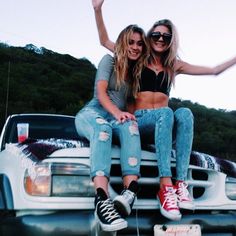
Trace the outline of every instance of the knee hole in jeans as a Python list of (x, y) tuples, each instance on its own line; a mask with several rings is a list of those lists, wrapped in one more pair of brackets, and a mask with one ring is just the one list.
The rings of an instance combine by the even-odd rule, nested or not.
[(99, 140), (102, 141), (107, 141), (109, 139), (110, 135), (110, 134), (105, 131), (101, 131), (99, 134)]
[(132, 122), (129, 127), (129, 131), (131, 135), (139, 135), (139, 132), (137, 122)]
[(101, 124), (108, 124), (108, 122), (104, 119), (100, 117), (96, 118), (96, 123)]
[(100, 125), (100, 129), (101, 131), (99, 133), (98, 139), (101, 141), (106, 141), (110, 138), (111, 128), (110, 124), (104, 119), (100, 117), (96, 118), (97, 125), (98, 124)]

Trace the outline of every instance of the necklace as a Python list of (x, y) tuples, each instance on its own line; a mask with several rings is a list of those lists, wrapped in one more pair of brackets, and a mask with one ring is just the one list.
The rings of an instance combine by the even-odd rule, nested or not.
[(161, 65), (156, 65), (152, 64), (150, 67), (150, 69), (151, 69), (157, 74), (164, 69), (163, 68)]

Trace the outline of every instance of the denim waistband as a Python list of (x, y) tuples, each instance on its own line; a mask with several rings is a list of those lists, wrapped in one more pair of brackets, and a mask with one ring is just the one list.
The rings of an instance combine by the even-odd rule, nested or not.
[(135, 116), (142, 116), (144, 114), (155, 111), (160, 110), (171, 109), (168, 107), (159, 107), (161, 108), (156, 108), (142, 109), (136, 110), (134, 113)]
[(156, 109), (139, 109), (141, 110), (136, 110), (134, 113), (135, 117), (137, 115), (143, 115), (144, 114), (152, 111)]
[(137, 110), (133, 113), (136, 115), (142, 115), (146, 113), (152, 112), (156, 110), (166, 109), (168, 107), (159, 107), (161, 108), (156, 108), (142, 109)]

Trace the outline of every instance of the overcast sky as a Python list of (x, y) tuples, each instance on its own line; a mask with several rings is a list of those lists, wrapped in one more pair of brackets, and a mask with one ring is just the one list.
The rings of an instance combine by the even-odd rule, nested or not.
[[(116, 0), (105, 0), (103, 11), (105, 22), (111, 39), (115, 40), (121, 30), (129, 24), (136, 23), (146, 31), (151, 27), (154, 22), (160, 19), (167, 18), (171, 19), (175, 24), (178, 30), (180, 38), (180, 50), (179, 52), (181, 59), (190, 63), (209, 66), (214, 66), (236, 55), (236, 0)], [(38, 47), (44, 47), (59, 53), (65, 54), (69, 54), (77, 58), (85, 57), (89, 60), (97, 67), (99, 61), (103, 55), (110, 52), (100, 46), (97, 32), (91, 0), (0, 0), (0, 41), (13, 46), (24, 46), (31, 43)], [(236, 110), (236, 65), (229, 69), (217, 77), (211, 76), (176, 76), (176, 87), (171, 91), (171, 97), (194, 101), (209, 108), (232, 110)]]

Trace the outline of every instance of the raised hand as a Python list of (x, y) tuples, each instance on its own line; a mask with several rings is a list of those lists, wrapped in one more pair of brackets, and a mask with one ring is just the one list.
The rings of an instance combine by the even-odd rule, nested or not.
[(92, 4), (95, 11), (96, 10), (101, 9), (101, 8), (103, 4), (104, 0), (92, 0)]

